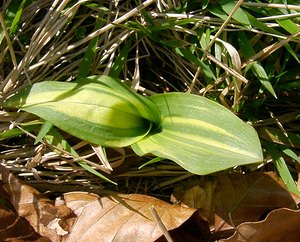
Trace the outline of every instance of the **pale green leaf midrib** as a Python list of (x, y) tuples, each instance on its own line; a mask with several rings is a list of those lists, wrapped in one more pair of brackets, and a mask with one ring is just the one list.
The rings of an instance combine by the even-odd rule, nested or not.
[[(206, 137), (196, 136), (189, 134), (178, 133), (173, 131), (168, 131), (164, 130), (165, 135), (161, 136), (164, 138), (171, 141), (172, 143), (176, 142), (181, 144), (183, 147), (188, 146), (195, 150), (199, 149), (199, 147), (195, 145), (188, 142), (180, 141), (179, 139), (196, 142), (200, 144), (204, 144), (208, 146), (209, 147), (213, 147), (217, 149), (218, 150), (223, 150), (227, 152), (225, 153), (238, 154), (236, 155), (257, 159), (258, 157), (253, 155), (255, 154), (254, 153), (249, 151), (236, 149), (231, 146), (219, 142), (215, 140), (209, 139)], [(171, 137), (166, 136), (166, 135), (170, 135)]]
[[(42, 102), (37, 104), (25, 105), (24, 106), (19, 109), (21, 109), (25, 110), (25, 108), (28, 110), (33, 107), (37, 107), (41, 106), (46, 107), (48, 106), (49, 108), (51, 107), (55, 107), (58, 105), (62, 105), (75, 104), (79, 106), (81, 105), (85, 107), (93, 107), (96, 109), (101, 108), (105, 109), (109, 109), (120, 112), (121, 113), (128, 114), (139, 118), (144, 120), (148, 120), (147, 119), (137, 114), (131, 113), (132, 112), (127, 112), (123, 110), (116, 108), (115, 108), (108, 106), (102, 106), (98, 104), (94, 104), (79, 102), (75, 102), (65, 101), (67, 102), (62, 101), (56, 102), (57, 101), (50, 102), (52, 101), (48, 101), (46, 102)], [(57, 104), (55, 105), (50, 105), (52, 104)], [(63, 112), (66, 113), (70, 113), (68, 112)], [(131, 111), (135, 111), (137, 110), (133, 110)]]
[[(171, 132), (177, 132), (171, 127), (175, 124), (176, 125), (176, 129), (178, 130), (179, 128), (184, 129), (187, 131), (195, 130), (194, 133), (199, 133), (194, 129), (200, 130), (204, 130), (207, 132), (211, 131), (212, 133), (220, 135), (220, 138), (222, 135), (225, 141), (225, 137), (228, 137), (228, 139), (234, 140), (238, 143), (242, 145), (243, 147), (251, 145), (253, 143), (250, 143), (236, 135), (232, 132), (232, 133), (227, 130), (206, 121), (192, 119), (180, 117), (165, 117), (163, 120), (163, 128)], [(243, 129), (243, 131), (248, 132), (253, 128), (249, 126), (247, 129)], [(188, 133), (189, 132), (183, 133), (177, 131), (178, 136), (184, 135)], [(251, 136), (249, 136), (253, 139), (255, 139), (255, 137)], [(252, 146), (253, 150), (255, 150), (255, 146)], [(250, 147), (248, 150), (252, 150)], [(198, 137), (198, 135), (194, 137)], [(242, 123), (245, 125), (247, 124)]]

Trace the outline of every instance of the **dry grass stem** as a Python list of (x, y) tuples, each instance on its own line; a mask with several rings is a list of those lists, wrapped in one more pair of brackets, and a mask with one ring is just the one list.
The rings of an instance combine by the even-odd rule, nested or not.
[(266, 8), (275, 8), (282, 9), (293, 10), (300, 11), (300, 6), (295, 5), (283, 4), (267, 3), (261, 3), (247, 2), (243, 2), (242, 5), (245, 6), (253, 7)]
[(169, 242), (173, 242), (173, 240), (165, 226), (159, 216), (154, 206), (152, 206), (148, 209), (150, 209), (152, 216), (157, 224), (164, 235), (167, 241)]
[(295, 33), (283, 40), (266, 47), (262, 50), (257, 53), (252, 57), (245, 63), (243, 64), (242, 68), (243, 68), (252, 63), (256, 61), (261, 61), (266, 58), (274, 52), (288, 43), (295, 38), (299, 36), (300, 36), (300, 31), (299, 31)]

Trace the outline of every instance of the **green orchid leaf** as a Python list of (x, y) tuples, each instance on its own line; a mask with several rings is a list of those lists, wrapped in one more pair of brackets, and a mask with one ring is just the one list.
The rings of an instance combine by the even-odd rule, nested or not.
[(154, 104), (146, 98), (133, 92), (119, 81), (106, 76), (97, 77), (94, 76), (86, 78), (82, 78), (77, 82), (54, 82), (48, 81), (37, 83), (15, 95), (5, 102), (6, 107), (14, 107), (34, 114), (42, 118), (63, 130), (73, 135), (82, 139), (99, 145), (115, 147), (121, 147), (130, 145), (141, 139), (152, 129), (158, 128), (160, 123), (160, 113)]
[(126, 86), (116, 79), (105, 76), (80, 78), (77, 82), (43, 82), (35, 84), (12, 97), (5, 102), (5, 106), (17, 108), (37, 115), (44, 119), (48, 122), (73, 135), (84, 140), (103, 146), (120, 147), (130, 145), (139, 156), (151, 153), (163, 159), (170, 159), (177, 163), (190, 172), (201, 175), (215, 172), (239, 165), (261, 162), (263, 159), (259, 139), (254, 129), (245, 123), (224, 107), (206, 98), (194, 95), (179, 93), (160, 94), (147, 98), (133, 92)]
[(263, 158), (262, 152), (259, 140), (255, 131), (252, 127), (245, 123), (224, 107), (206, 98), (188, 94), (176, 93), (154, 95), (150, 98), (158, 107), (162, 116), (162, 123), (161, 132), (146, 136), (143, 139), (132, 145), (133, 150), (140, 156), (150, 153), (160, 157), (169, 159), (174, 161), (185, 169), (196, 174), (203, 175), (219, 171), (239, 165), (262, 162)]

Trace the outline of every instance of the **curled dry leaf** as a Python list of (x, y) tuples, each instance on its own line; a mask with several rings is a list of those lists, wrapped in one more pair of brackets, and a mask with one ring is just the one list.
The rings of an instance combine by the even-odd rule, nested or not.
[(171, 197), (171, 202), (180, 204), (187, 207), (193, 208), (197, 208), (201, 216), (208, 221), (212, 221), (214, 217), (214, 193), (216, 186), (216, 180), (210, 179), (204, 179), (204, 178), (199, 181), (190, 182), (190, 180), (187, 184), (183, 184), (174, 188), (174, 192)]
[(0, 180), (0, 237), (1, 241), (11, 241), (15, 240), (22, 241), (24, 240), (49, 242), (50, 240), (46, 238), (42, 238), (39, 234), (37, 234), (28, 222), (23, 218), (17, 215), (12, 205), (9, 200), (9, 195), (5, 191), (2, 186), (2, 182)]
[(169, 204), (158, 199), (149, 196), (136, 194), (126, 195), (117, 194), (104, 197), (99, 197), (95, 195), (81, 192), (67, 193), (63, 196), (67, 206), (71, 208), (78, 217), (69, 235), (64, 236), (64, 241), (68, 242), (93, 241), (153, 241), (162, 236), (162, 232), (152, 216), (149, 208), (153, 205), (167, 230), (172, 230), (177, 228), (187, 221), (192, 216), (196, 210)]
[(184, 204), (189, 207), (198, 208), (202, 216), (209, 220), (211, 228), (214, 232), (212, 237), (217, 239), (231, 236), (234, 232), (236, 227), (243, 222), (252, 222), (261, 220), (271, 211), (278, 208), (287, 208), (296, 209), (296, 203), (293, 197), (286, 189), (281, 179), (273, 173), (253, 173), (246, 175), (236, 173), (232, 174), (219, 174), (215, 180), (211, 179), (201, 180), (196, 184), (189, 183), (181, 189), (181, 192), (177, 190), (174, 194), (176, 200)]
[(244, 222), (254, 222), (264, 218), (272, 210), (279, 208), (287, 208), (296, 209), (297, 207), (293, 198), (286, 188), (281, 179), (274, 173), (252, 173), (248, 175), (235, 174), (219, 175), (215, 193), (215, 209), (216, 217), (220, 219), (215, 221), (215, 231), (222, 231), (227, 226), (232, 226), (232, 228), (236, 228), (240, 224)]
[[(52, 241), (60, 241), (62, 233), (60, 232), (65, 230), (61, 225), (68, 224), (70, 217), (70, 213), (73, 214), (73, 218), (75, 216), (70, 209), (63, 205), (59, 207), (54, 206), (54, 202), (42, 196), (38, 191), (31, 187), (25, 184), (10, 173), (2, 166), (0, 166), (0, 180), (2, 180), (2, 186), (8, 196), (10, 202), (16, 211), (18, 215), (26, 219), (37, 233), (43, 236), (48, 238)], [(65, 211), (66, 209), (68, 213)], [(65, 214), (69, 214), (68, 216)]]
[(290, 242), (299, 241), (300, 237), (300, 232), (299, 228), (300, 220), (300, 211), (282, 208), (283, 209), (278, 209), (271, 212), (268, 215), (263, 221), (257, 222), (248, 222), (240, 224), (237, 229), (234, 235), (226, 240), (221, 240), (224, 242), (262, 242), (266, 241), (271, 242), (281, 242), (279, 241)]

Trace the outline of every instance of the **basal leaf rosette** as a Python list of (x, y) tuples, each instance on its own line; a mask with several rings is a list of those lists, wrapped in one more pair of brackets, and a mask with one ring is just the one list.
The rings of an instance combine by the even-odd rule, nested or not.
[(23, 90), (6, 101), (4, 106), (18, 108), (27, 112), (32, 113), (48, 121), (63, 130), (77, 137), (95, 144), (112, 147), (122, 147), (130, 145), (136, 142), (145, 136), (153, 129), (159, 129), (160, 123), (160, 113), (155, 104), (154, 104), (146, 98), (133, 92), (119, 81), (107, 76), (92, 76), (78, 80), (77, 82), (62, 82), (46, 81), (35, 84)]
[(76, 82), (56, 82), (46, 81), (34, 84), (7, 100), (5, 106), (17, 108), (32, 113), (44, 119), (63, 130), (77, 137), (92, 143), (109, 147), (122, 147), (130, 145), (137, 155), (152, 154), (163, 158), (172, 160), (190, 172), (201, 175), (212, 173), (239, 165), (261, 162), (263, 158), (260, 142), (255, 130), (221, 105), (204, 97), (182, 93), (157, 94), (147, 98), (132, 91), (118, 80), (105, 76), (93, 76), (84, 78)]

